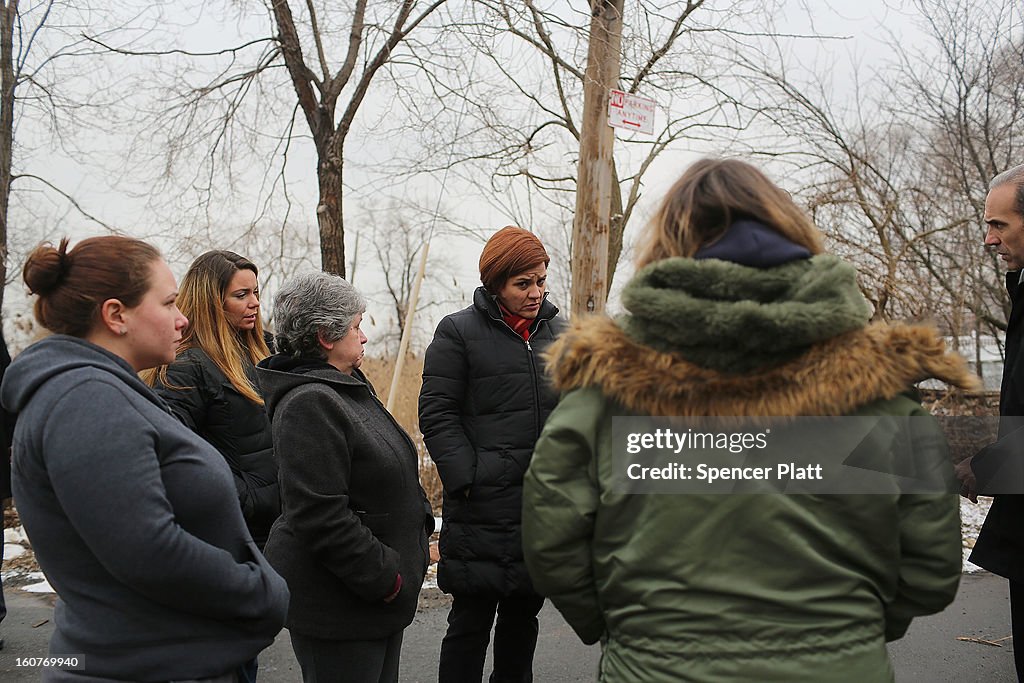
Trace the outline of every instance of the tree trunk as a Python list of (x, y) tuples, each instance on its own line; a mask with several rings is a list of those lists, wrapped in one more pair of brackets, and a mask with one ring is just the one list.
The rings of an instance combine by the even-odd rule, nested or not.
[(8, 215), (12, 178), (12, 162), (15, 80), (13, 65), (13, 32), (18, 10), (18, 0), (11, 0), (3, 4), (0, 16), (0, 310), (2, 310), (5, 286), (7, 278), (8, 236)]
[(321, 159), (318, 164), (319, 202), (317, 209), (321, 254), (321, 266), (324, 271), (344, 277), (346, 273), (343, 217), (342, 204), (343, 193), (342, 180), (342, 159), (332, 154), (326, 159)]
[(613, 162), (612, 167), (611, 202), (610, 211), (606, 286), (605, 291), (606, 297), (611, 288), (623, 247), (623, 238), (625, 223), (623, 202), (617, 169)]

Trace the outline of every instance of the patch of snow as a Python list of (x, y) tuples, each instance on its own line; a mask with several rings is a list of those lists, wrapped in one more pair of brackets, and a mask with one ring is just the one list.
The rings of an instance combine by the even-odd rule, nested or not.
[(991, 506), (992, 499), (982, 497), (976, 505), (964, 498), (960, 498), (960, 509), (962, 526), (963, 548), (963, 571), (968, 574), (984, 570), (967, 560), (977, 539), (978, 534)]
[(26, 551), (24, 547), (15, 543), (5, 543), (3, 549), (3, 560), (11, 560), (24, 554)]
[(26, 535), (22, 526), (4, 529), (3, 536), (4, 534), (4, 543), (20, 544), (25, 542), (28, 540)]
[(40, 593), (55, 593), (54, 589), (52, 588), (47, 580), (43, 579), (43, 581), (25, 586), (21, 589), (27, 592)]
[(963, 573), (975, 573), (985, 571), (984, 569), (974, 564), (968, 560), (971, 550), (965, 547), (963, 550)]
[(437, 573), (437, 564), (433, 563), (428, 568), (422, 585), (422, 589), (438, 588), (436, 575)]

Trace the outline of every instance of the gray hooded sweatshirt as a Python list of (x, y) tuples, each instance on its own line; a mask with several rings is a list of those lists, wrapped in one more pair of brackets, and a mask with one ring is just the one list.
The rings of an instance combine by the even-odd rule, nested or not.
[(162, 681), (215, 676), (232, 670), (270, 644), (283, 625), (288, 601), (287, 587), (256, 548), (242, 519), (230, 470), (215, 449), (179, 422), (123, 359), (82, 339), (55, 334), (29, 347), (7, 370), (0, 393), (5, 408), (20, 413), (13, 442), (13, 491), (21, 517), (43, 571), (58, 593), (50, 655), (79, 655), (85, 670), (54, 675), (47, 680), (103, 680)]

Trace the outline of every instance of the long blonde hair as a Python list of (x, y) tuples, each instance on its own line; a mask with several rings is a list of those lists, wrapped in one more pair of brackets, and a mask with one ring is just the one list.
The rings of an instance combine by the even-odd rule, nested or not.
[[(204, 253), (194, 261), (181, 282), (177, 301), (179, 309), (190, 320), (178, 348), (178, 355), (192, 348), (201, 349), (227, 378), (238, 392), (255, 403), (262, 405), (263, 400), (246, 375), (243, 359), (255, 364), (271, 354), (265, 341), (260, 313), (257, 309), (256, 326), (250, 330), (235, 330), (225, 316), (224, 303), (230, 281), (239, 270), (249, 270), (258, 276), (258, 270), (252, 262), (233, 252), (218, 250)], [(168, 382), (166, 365), (147, 371), (141, 375), (148, 384), (154, 385), (157, 379), (168, 388), (178, 388)]]
[(648, 226), (636, 259), (638, 269), (653, 262), (672, 257), (692, 257), (700, 247), (710, 243), (722, 236), (735, 220), (752, 219), (765, 224), (789, 240), (808, 249), (813, 255), (824, 252), (822, 236), (805, 212), (798, 207), (787, 192), (778, 187), (759, 170), (750, 164), (734, 159), (718, 159), (704, 158), (692, 164), (670, 189)]

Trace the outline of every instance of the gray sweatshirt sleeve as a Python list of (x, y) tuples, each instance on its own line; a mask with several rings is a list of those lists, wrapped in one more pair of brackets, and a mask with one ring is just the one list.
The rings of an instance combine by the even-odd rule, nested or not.
[[(47, 471), (55, 494), (65, 514), (88, 549), (113, 577), (154, 601), (182, 611), (219, 619), (264, 619), (287, 604), (287, 587), (255, 548), (239, 515), (214, 522), (226, 524), (230, 536), (238, 536), (232, 552), (186, 531), (179, 522), (166, 489), (156, 448), (162, 435), (115, 384), (96, 380), (76, 385), (56, 403), (41, 436)], [(194, 496), (197, 505), (212, 502), (211, 509), (192, 512), (220, 514), (222, 508), (213, 506), (221, 496), (228, 501), (227, 511), (236, 508), (233, 491), (225, 487), (218, 477), (201, 477), (201, 462), (190, 482), (188, 458), (197, 460), (208, 456), (200, 452), (179, 455), (184, 476), (196, 489), (179, 493), (179, 497)], [(224, 536), (222, 527), (212, 536)]]

